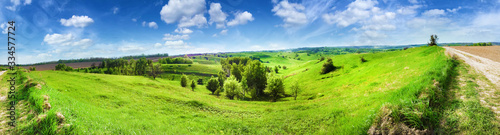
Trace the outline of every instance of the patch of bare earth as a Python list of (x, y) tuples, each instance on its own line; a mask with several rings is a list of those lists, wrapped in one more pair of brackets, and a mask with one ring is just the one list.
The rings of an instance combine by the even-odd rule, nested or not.
[[(486, 107), (491, 108), (492, 111), (496, 113), (496, 118), (500, 120), (500, 63), (492, 60), (475, 55), (476, 53), (480, 54), (483, 56), (498, 56), (495, 58), (500, 59), (500, 54), (498, 54), (500, 50), (491, 54), (481, 54), (483, 53), (491, 53), (490, 51), (486, 51), (482, 52), (477, 50), (481, 50), (479, 46), (475, 46), (475, 48), (470, 50), (467, 52), (455, 49), (456, 47), (450, 48), (452, 47), (444, 47), (447, 54), (453, 56), (453, 55), (458, 57), (473, 68), (475, 70), (469, 70), (469, 74), (478, 74), (479, 78), (472, 80), (479, 86), (477, 87), (481, 104)], [(475, 54), (467, 53), (470, 52), (475, 53)], [(488, 49), (486, 46), (484, 49)], [(465, 48), (459, 48), (463, 50)], [(460, 97), (462, 99), (464, 98)]]

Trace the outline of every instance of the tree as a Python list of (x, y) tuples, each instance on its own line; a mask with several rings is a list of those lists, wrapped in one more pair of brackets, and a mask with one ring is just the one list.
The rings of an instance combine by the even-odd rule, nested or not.
[(223, 89), (224, 81), (225, 81), (227, 77), (226, 78), (227, 73), (223, 71), (219, 71), (218, 73), (218, 77), (217, 77), (219, 84), (218, 86), (221, 88), (221, 91), (225, 89)]
[(278, 73), (279, 71), (279, 69), (276, 65), (274, 69), (275, 73)]
[(146, 69), (148, 65), (148, 60), (144, 57), (141, 58), (135, 62), (135, 67), (134, 72), (138, 75), (142, 75), (146, 73)]
[(271, 101), (275, 101), (281, 97), (284, 96), (285, 92), (284, 89), (284, 85), (282, 77), (273, 75), (272, 74), (269, 78), (267, 84), (268, 82), (267, 89), (267, 93), (274, 99)]
[(212, 76), (207, 83), (206, 88), (214, 94), (215, 91), (219, 89), (219, 82), (217, 78), (215, 78)]
[(247, 65), (244, 73), (244, 77), (246, 81), (246, 86), (253, 92), (252, 95), (253, 95), (252, 98), (257, 98), (263, 92), (266, 87), (267, 83), (266, 70), (264, 66), (257, 60), (253, 60), (255, 61), (252, 61)]
[[(226, 94), (226, 98), (227, 97), (230, 99), (234, 99), (235, 96), (238, 96), (238, 92), (242, 91), (241, 90), (241, 86), (237, 80), (236, 80), (235, 76), (230, 76), (224, 83), (224, 90)], [(237, 97), (240, 98), (241, 100), (241, 97)]]
[(327, 58), (329, 59), (324, 63), (320, 73), (323, 74), (325, 74), (331, 72), (331, 71), (335, 70), (335, 66), (334, 66), (331, 58)]
[(436, 36), (438, 35), (431, 35), (430, 39), (430, 43), (427, 44), (430, 46), (436, 46), (437, 44), (437, 40), (440, 39)]
[(181, 78), (181, 82), (180, 80), (181, 84), (182, 87), (187, 87), (188, 77), (187, 76), (183, 74)]
[(292, 96), (294, 97), (295, 101), (298, 95), (299, 92), (300, 94), (301, 90), (301, 89), (297, 81), (293, 83), (292, 84), (290, 88), (292, 92)]
[(192, 80), (191, 85), (192, 90), (194, 91), (194, 90), (196, 86), (196, 84), (194, 80)]
[(230, 73), (232, 74), (230, 75), (234, 75), (237, 80), (240, 81), (241, 81), (242, 77), (242, 74), (239, 66), (235, 63), (233, 63), (231, 67)]
[(150, 66), (151, 70), (150, 74), (153, 78), (154, 79), (159, 75), (162, 73), (162, 68), (161, 70), (160, 64), (156, 64), (158, 65), (152, 65)]

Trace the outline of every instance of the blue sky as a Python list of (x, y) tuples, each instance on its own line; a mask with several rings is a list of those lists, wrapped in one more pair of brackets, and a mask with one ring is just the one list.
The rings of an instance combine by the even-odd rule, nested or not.
[[(485, 42), (500, 41), (500, 0), (469, 0), (465, 1), (449, 0), (430, 1), (420, 0), (363, 0), (347, 1), (325, 0), (185, 0), (154, 0), (146, 1), (124, 0), (117, 1), (105, 0), (66, 1), (62, 0), (6, 0), (0, 2), (0, 24), (4, 37), (1, 43), (7, 43), (6, 22), (16, 20), (16, 62), (22, 64), (56, 60), (93, 57), (115, 57), (129, 55), (167, 53), (172, 55), (190, 53), (265, 50), (304, 47), (337, 46), (422, 44), (427, 42), (431, 34), (438, 34), (440, 42)], [(7, 53), (2, 53), (0, 63), (7, 63)], [(6, 47), (0, 50), (6, 52)]]

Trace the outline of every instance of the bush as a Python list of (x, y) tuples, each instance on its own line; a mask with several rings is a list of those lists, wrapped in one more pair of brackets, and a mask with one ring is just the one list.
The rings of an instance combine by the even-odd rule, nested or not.
[(364, 56), (361, 56), (360, 59), (361, 63), (363, 63), (367, 61), (368, 60), (364, 59)]
[(267, 93), (273, 98), (272, 101), (275, 101), (281, 97), (284, 96), (285, 92), (284, 89), (284, 85), (282, 77), (278, 76), (271, 75), (271, 76), (267, 78), (269, 78), (267, 84), (268, 82), (267, 89)]
[[(217, 78), (214, 78), (213, 75), (207, 83), (206, 88), (214, 94), (215, 91), (219, 89), (219, 80), (218, 82)], [(216, 94), (218, 94), (217, 92)], [(220, 93), (220, 90), (219, 91)]]
[(191, 85), (192, 90), (194, 91), (194, 90), (196, 86), (196, 84), (194, 80), (192, 80)]
[[(224, 88), (226, 95), (229, 99), (234, 99), (234, 97), (238, 95), (238, 92), (242, 89), (240, 84), (238, 82), (234, 76), (232, 76), (228, 78), (224, 83)], [(239, 98), (241, 98), (240, 96)]]
[(187, 76), (183, 74), (181, 78), (181, 86), (183, 87), (187, 87), (188, 77)]
[(301, 89), (297, 81), (293, 83), (292, 82), (292, 86), (290, 88), (292, 92), (292, 95), (294, 98), (295, 101), (298, 95), (299, 92), (300, 94), (301, 90)]
[(320, 73), (323, 74), (329, 73), (330, 72), (334, 70), (335, 70), (335, 65), (334, 67), (333, 62), (331, 58), (328, 58), (328, 59), (323, 65), (322, 69)]
[(284, 66), (283, 65), (283, 69), (286, 69), (288, 67)]

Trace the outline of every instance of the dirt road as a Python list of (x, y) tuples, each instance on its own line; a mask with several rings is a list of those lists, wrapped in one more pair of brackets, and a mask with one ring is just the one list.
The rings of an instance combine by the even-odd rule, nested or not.
[[(500, 87), (500, 63), (495, 61), (466, 52), (450, 47), (442, 47), (446, 49), (447, 54), (451, 55), (455, 55), (459, 57), (461, 59), (465, 61), (465, 62), (476, 70), (485, 75), (485, 77), (489, 79), (492, 83), (497, 85), (497, 87)], [(500, 57), (500, 56), (496, 56), (499, 57)]]

